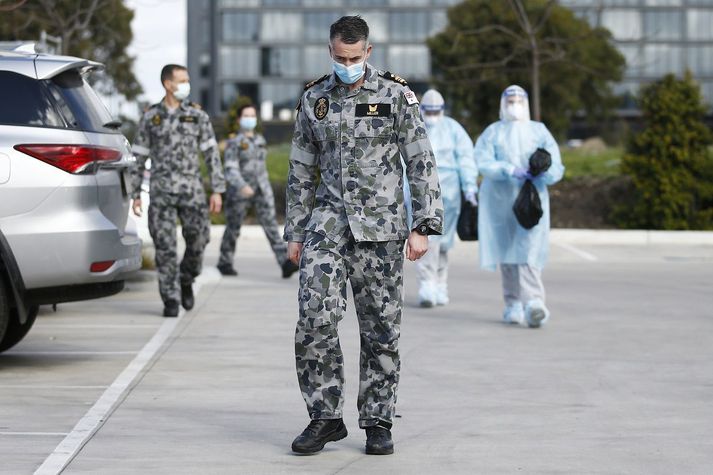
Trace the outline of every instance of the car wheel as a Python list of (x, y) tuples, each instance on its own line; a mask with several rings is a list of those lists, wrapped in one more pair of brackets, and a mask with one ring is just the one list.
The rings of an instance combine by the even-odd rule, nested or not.
[(8, 299), (8, 294), (6, 286), (2, 275), (0, 275), (0, 341), (3, 341), (7, 331), (11, 317), (10, 307), (10, 303)]
[(30, 306), (27, 311), (27, 318), (24, 324), (20, 324), (17, 312), (10, 312), (10, 317), (5, 334), (0, 341), (0, 352), (6, 351), (21, 341), (27, 334), (32, 327), (38, 314), (39, 306)]

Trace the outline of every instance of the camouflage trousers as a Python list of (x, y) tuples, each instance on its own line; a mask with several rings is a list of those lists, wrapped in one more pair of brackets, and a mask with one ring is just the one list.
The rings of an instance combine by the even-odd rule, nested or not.
[(333, 419), (342, 418), (345, 382), (342, 352), (339, 341), (337, 328), (346, 310), (347, 298), (347, 280), (351, 284), (360, 332), (360, 372), (358, 398), (359, 424), (362, 428), (379, 424), (390, 427), (394, 416), (400, 367), (398, 344), (402, 311), (403, 263), (403, 241), (367, 242), (356, 242), (349, 231), (336, 243), (320, 233), (309, 232), (304, 243), (300, 266), (299, 314), (295, 341), (296, 367), (300, 388), (311, 419)]
[(273, 195), (265, 195), (258, 189), (253, 197), (248, 199), (240, 197), (237, 187), (229, 186), (225, 196), (224, 212), (226, 217), (226, 225), (221, 244), (218, 265), (232, 265), (236, 248), (236, 243), (240, 234), (241, 226), (249, 208), (254, 206), (257, 219), (263, 229), (278, 262), (281, 266), (287, 259), (287, 247), (278, 228)]
[[(171, 300), (180, 302), (179, 276), (181, 283), (191, 283), (201, 273), (204, 250), (210, 239), (210, 224), (207, 205), (204, 192), (201, 188), (199, 192), (174, 194), (151, 194), (148, 215), (149, 231), (155, 245), (155, 259), (158, 275), (160, 296), (164, 302)], [(183, 258), (179, 267), (177, 255), (177, 222), (179, 218), (182, 225), (182, 233), (186, 245)]]

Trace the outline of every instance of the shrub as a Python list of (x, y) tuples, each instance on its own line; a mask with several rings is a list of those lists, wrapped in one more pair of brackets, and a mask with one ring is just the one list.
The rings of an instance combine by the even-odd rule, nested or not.
[(617, 214), (621, 226), (632, 228), (679, 230), (688, 229), (713, 229), (713, 156), (709, 148), (713, 140), (713, 135), (703, 121), (706, 110), (699, 87), (690, 74), (686, 74), (681, 80), (670, 74), (642, 89), (639, 98), (639, 105), (643, 115), (644, 129), (629, 140), (626, 153), (622, 160), (622, 171), (631, 177), (635, 192), (634, 203), (619, 207)]

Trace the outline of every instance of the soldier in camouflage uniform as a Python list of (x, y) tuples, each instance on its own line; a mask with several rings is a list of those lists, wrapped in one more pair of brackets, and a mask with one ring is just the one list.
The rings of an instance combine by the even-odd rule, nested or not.
[[(375, 69), (366, 62), (372, 47), (368, 43), (368, 25), (358, 16), (342, 17), (330, 28), (330, 46), (334, 72), (307, 85), (300, 101), (290, 157), (285, 234), (290, 258), (300, 262), (299, 315), (296, 332), (296, 364), (300, 388), (312, 421), (291, 446), (296, 453), (314, 453), (322, 449), (325, 443), (346, 438), (347, 432), (343, 422), (344, 382), (343, 359), (336, 329), (346, 309), (347, 281), (351, 283), (361, 336), (359, 392), (359, 426), (367, 431), (366, 454), (393, 454), (391, 435), (400, 365), (398, 349), (402, 304), (404, 241), (408, 259), (417, 260), (428, 250), (428, 234), (441, 234), (443, 211), (434, 157), (418, 108), (418, 100), (402, 78)], [(413, 226), (409, 231), (404, 201), (402, 157), (412, 192)]]
[[(216, 140), (208, 115), (197, 106), (186, 100), (190, 90), (188, 73), (185, 67), (167, 64), (161, 72), (161, 79), (167, 94), (161, 102), (150, 107), (141, 118), (132, 150), (137, 157), (137, 164), (132, 171), (132, 191), (134, 213), (140, 216), (142, 211), (141, 186), (147, 158), (151, 158), (150, 202), (148, 219), (150, 233), (155, 245), (155, 259), (158, 272), (160, 294), (164, 304), (164, 316), (172, 317), (178, 316), (178, 300), (189, 311), (194, 305), (192, 282), (201, 272), (203, 253), (209, 240), (210, 230), (209, 211), (216, 213), (220, 211), (225, 184)], [(213, 191), (208, 206), (201, 178), (199, 156), (202, 151), (210, 174)], [(179, 267), (177, 260), (176, 223), (178, 218), (182, 224), (182, 233), (186, 243), (185, 253)]]
[(254, 206), (258, 221), (262, 226), (282, 271), (283, 278), (288, 278), (299, 268), (287, 258), (287, 247), (278, 230), (273, 193), (265, 163), (267, 152), (265, 137), (254, 132), (257, 121), (256, 108), (251, 105), (243, 105), (238, 111), (240, 130), (236, 137), (229, 140), (224, 154), (225, 171), (228, 188), (226, 193), (225, 214), (227, 223), (220, 247), (220, 257), (217, 266), (222, 275), (238, 275), (233, 266), (233, 261), (237, 239), (240, 234), (241, 224), (249, 208)]

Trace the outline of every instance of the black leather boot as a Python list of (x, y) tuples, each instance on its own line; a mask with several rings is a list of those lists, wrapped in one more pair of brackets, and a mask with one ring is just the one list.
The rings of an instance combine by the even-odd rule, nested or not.
[(170, 300), (164, 303), (163, 317), (177, 317), (179, 312), (179, 308), (178, 301)]
[(224, 276), (236, 276), (239, 274), (231, 264), (218, 264), (217, 267), (220, 273)]
[(366, 454), (375, 455), (386, 455), (393, 454), (394, 451), (392, 438), (390, 430), (378, 426), (366, 427), (367, 440), (366, 443)]
[(194, 307), (195, 301), (192, 289), (192, 283), (185, 284), (181, 283), (181, 303), (184, 309), (190, 310)]
[(293, 441), (292, 446), (293, 451), (300, 454), (310, 454), (318, 452), (322, 450), (327, 442), (341, 440), (347, 436), (347, 430), (342, 419), (319, 419), (317, 420), (312, 420), (302, 433)]

